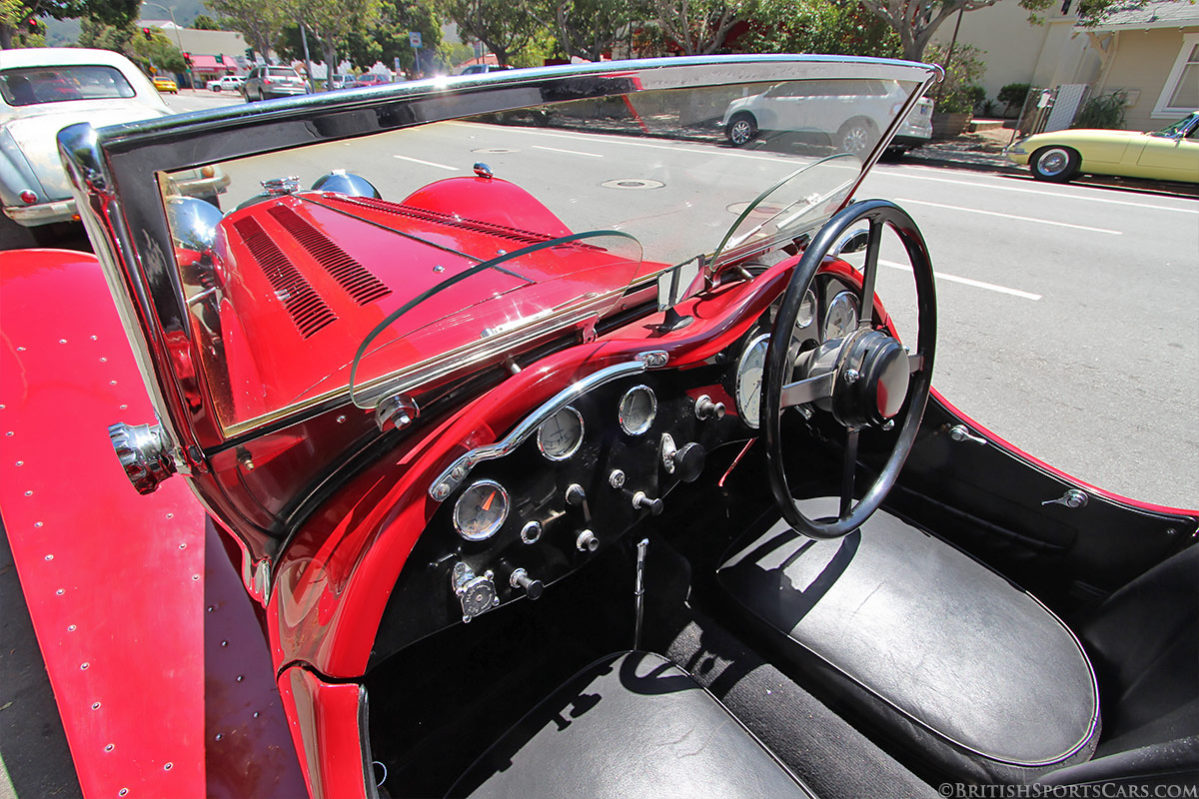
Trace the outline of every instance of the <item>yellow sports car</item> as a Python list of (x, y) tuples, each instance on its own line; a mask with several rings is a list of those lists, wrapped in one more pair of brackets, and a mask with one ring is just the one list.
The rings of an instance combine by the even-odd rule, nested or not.
[(176, 82), (171, 78), (160, 76), (152, 77), (153, 84), (158, 91), (167, 93), (178, 94), (178, 88)]
[(1008, 157), (1018, 165), (1028, 164), (1034, 177), (1041, 180), (1060, 182), (1068, 181), (1080, 173), (1175, 181), (1199, 182), (1199, 111), (1195, 111), (1180, 121), (1160, 130), (1148, 132), (1113, 130), (1070, 129), (1033, 135), (1017, 141), (1005, 151)]

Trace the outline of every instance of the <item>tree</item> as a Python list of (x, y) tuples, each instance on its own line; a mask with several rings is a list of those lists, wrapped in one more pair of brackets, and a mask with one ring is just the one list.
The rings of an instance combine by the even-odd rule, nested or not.
[(337, 44), (356, 31), (372, 27), (378, 22), (381, 4), (379, 0), (288, 0), (285, 8), (299, 24), (304, 25), (319, 44), (324, 63), (332, 69), (337, 65)]
[[(924, 52), (936, 30), (953, 15), (987, 7), (995, 4), (999, 0), (859, 0), (862, 5), (887, 23), (900, 38), (903, 58), (915, 61), (923, 60)], [(1081, 0), (1079, 7), (1080, 21), (1082, 25), (1094, 25), (1110, 10), (1143, 7), (1149, 0)], [(1021, 6), (1030, 12), (1030, 21), (1040, 22), (1039, 14), (1051, 5), (1055, 0), (1019, 0)]]
[(30, 20), (49, 17), (57, 20), (89, 17), (108, 24), (119, 25), (127, 24), (137, 17), (141, 0), (0, 0), (0, 49), (11, 49), (14, 45), (14, 35), (23, 29), (28, 33)]
[(686, 55), (711, 54), (720, 52), (733, 29), (741, 25), (754, 16), (757, 6), (757, 0), (647, 0), (646, 9), (650, 19), (664, 39), (664, 48)]
[(529, 0), (444, 0), (442, 7), (448, 17), (459, 26), (460, 33), (465, 37), (480, 42), (495, 54), (500, 64), (507, 65), (514, 54), (518, 53), (530, 44), (543, 26), (538, 11)]
[(218, 22), (206, 14), (200, 13), (195, 17), (190, 26), (192, 29), (201, 30), (222, 30)]
[(560, 50), (568, 58), (576, 56), (591, 61), (597, 61), (610, 52), (612, 48), (627, 32), (630, 26), (638, 20), (638, 10), (632, 0), (551, 0), (547, 3), (545, 15), (547, 24), (552, 27)]
[(863, 56), (900, 57), (902, 50), (899, 37), (886, 23), (856, 3), (842, 4), (821, 0), (759, 0), (758, 8), (745, 34), (737, 40), (738, 46), (748, 52), (839, 54)]
[(214, 12), (221, 15), (222, 21), (243, 35), (254, 50), (264, 55), (268, 52), (281, 30), (286, 19), (281, 0), (206, 0), (207, 7)]

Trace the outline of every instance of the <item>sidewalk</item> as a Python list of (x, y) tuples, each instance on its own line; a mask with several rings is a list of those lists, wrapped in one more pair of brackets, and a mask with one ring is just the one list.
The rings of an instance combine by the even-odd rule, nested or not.
[(1003, 149), (1012, 140), (1013, 130), (1004, 128), (992, 128), (975, 133), (967, 132), (955, 138), (931, 142), (905, 154), (904, 161), (934, 166), (1014, 173), (1027, 173), (1002, 154)]

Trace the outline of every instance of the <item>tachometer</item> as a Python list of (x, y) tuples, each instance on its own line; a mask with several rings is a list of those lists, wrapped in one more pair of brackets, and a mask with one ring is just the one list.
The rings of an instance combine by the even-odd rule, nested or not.
[(816, 297), (813, 289), (808, 289), (805, 293), (798, 312), (795, 327), (797, 330), (807, 328), (812, 322), (816, 314)]
[(849, 291), (841, 291), (832, 300), (826, 313), (822, 337), (826, 341), (844, 338), (857, 327), (859, 319), (859, 301), (857, 296)]
[(761, 334), (748, 342), (738, 362), (735, 379), (735, 399), (740, 417), (747, 426), (755, 429), (759, 428), (762, 377), (769, 341), (769, 334)]
[(537, 434), (537, 441), (539, 449), (546, 458), (552, 461), (562, 461), (572, 456), (578, 449), (582, 442), (584, 434), (584, 423), (581, 415), (574, 407), (566, 406), (540, 425)]
[(651, 426), (656, 416), (657, 408), (657, 399), (652, 389), (645, 385), (637, 385), (625, 392), (619, 403), (618, 415), (620, 427), (625, 433), (635, 436), (644, 434)]
[(480, 541), (488, 539), (498, 531), (506, 519), (509, 511), (509, 497), (507, 491), (497, 482), (487, 479), (476, 481), (464, 491), (455, 504), (453, 514), (453, 524), (459, 535), (470, 541)]

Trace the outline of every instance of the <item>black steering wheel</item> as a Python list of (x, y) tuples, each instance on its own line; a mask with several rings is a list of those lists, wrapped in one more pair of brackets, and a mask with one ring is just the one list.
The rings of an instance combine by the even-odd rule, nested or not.
[[(882, 199), (853, 203), (832, 217), (807, 247), (789, 282), (772, 330), (764, 368), (760, 418), (767, 449), (767, 469), (771, 490), (785, 520), (798, 532), (819, 539), (839, 538), (857, 529), (877, 509), (894, 484), (914, 442), (928, 398), (935, 345), (936, 312), (933, 273), (925, 241), (911, 217), (897, 205)], [(789, 488), (784, 465), (781, 420), (784, 409), (807, 404), (830, 414), (846, 430), (838, 517), (811, 520), (801, 512)], [(792, 344), (793, 331), (804, 298), (823, 260), (854, 226), (864, 221), (869, 222), (858, 327), (841, 338), (824, 342), (796, 359)], [(918, 322), (916, 349), (911, 353), (874, 321), (874, 291), (884, 225), (895, 231), (905, 248), (915, 276)], [(871, 427), (889, 429), (899, 424), (890, 456), (872, 485), (855, 504), (854, 487), (860, 430)], [(906, 402), (907, 409), (901, 421), (896, 421)]]

